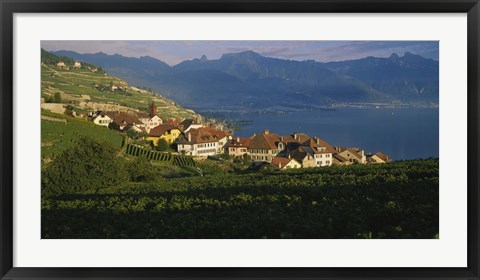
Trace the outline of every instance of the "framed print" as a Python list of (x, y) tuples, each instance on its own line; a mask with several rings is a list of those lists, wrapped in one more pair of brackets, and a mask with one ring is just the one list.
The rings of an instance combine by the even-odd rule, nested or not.
[(1, 279), (68, 279), (72, 278), (133, 279), (213, 278), (220, 279), (429, 278), (478, 279), (478, 164), (479, 74), (478, 1), (411, 1), (403, 3), (388, 1), (320, 1), (229, 1), (103, 1), (49, 2), (41, 1), (2, 1), (1, 140)]

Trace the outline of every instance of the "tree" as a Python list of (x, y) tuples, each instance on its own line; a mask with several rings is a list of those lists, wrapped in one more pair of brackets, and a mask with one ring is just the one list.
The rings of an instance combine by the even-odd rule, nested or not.
[(133, 161), (128, 164), (127, 169), (129, 176), (131, 181), (137, 182), (141, 182), (154, 181), (162, 177), (158, 173), (155, 167), (151, 165), (147, 158), (143, 156), (138, 156)]
[(55, 102), (53, 103), (62, 103), (61, 95), (60, 92), (56, 92), (54, 95), (53, 101)]
[(165, 151), (169, 150), (170, 146), (166, 140), (161, 138), (157, 141), (157, 144), (156, 149), (159, 151)]
[(132, 128), (131, 128), (127, 130), (127, 136), (132, 139), (137, 139), (139, 135), (139, 133)]
[(89, 137), (81, 136), (77, 140), (73, 146), (64, 150), (59, 156), (55, 157), (42, 173), (42, 195), (53, 196), (63, 194), (71, 194), (88, 192), (92, 193), (109, 186), (116, 186), (128, 180), (128, 174), (121, 158), (117, 155), (117, 151), (107, 143), (100, 143)]

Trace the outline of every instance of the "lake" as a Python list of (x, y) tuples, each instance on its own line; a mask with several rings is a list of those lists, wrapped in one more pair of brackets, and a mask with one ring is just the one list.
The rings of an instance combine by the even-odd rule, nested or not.
[(364, 148), (366, 152), (374, 153), (379, 151), (390, 156), (394, 160), (411, 159), (433, 157), (439, 157), (439, 110), (435, 108), (410, 108), (408, 109), (342, 109), (334, 111), (313, 111), (287, 112), (283, 114), (232, 114), (226, 117), (233, 120), (249, 120), (253, 122), (242, 127), (234, 136), (248, 137), (255, 133), (262, 133), (264, 129), (268, 129), (272, 132), (281, 135), (288, 135), (297, 132), (302, 132), (312, 136), (317, 136), (334, 146), (343, 146)]

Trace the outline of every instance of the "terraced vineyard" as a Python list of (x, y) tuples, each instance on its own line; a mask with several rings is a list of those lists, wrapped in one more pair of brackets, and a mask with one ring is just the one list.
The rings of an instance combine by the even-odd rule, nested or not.
[[(57, 67), (55, 63), (61, 59), (59, 57), (48, 53), (42, 50), (42, 57), (46, 62), (41, 65), (41, 87), (42, 97), (45, 99), (51, 98), (56, 93), (60, 93), (63, 103), (69, 103), (79, 112), (83, 112), (87, 109), (100, 108), (103, 106), (121, 106), (143, 111), (147, 109), (149, 102), (153, 101), (156, 103), (160, 117), (164, 118), (191, 118), (198, 115), (193, 111), (186, 109), (176, 105), (173, 101), (163, 98), (152, 92), (134, 87), (128, 86), (123, 90), (119, 91), (111, 91), (111, 85), (127, 85), (127, 83), (120, 78), (111, 76), (101, 71), (93, 72), (85, 66), (81, 68), (75, 68), (71, 67), (67, 70), (63, 68)], [(47, 55), (49, 59), (43, 58)]]
[(136, 145), (128, 143), (125, 149), (125, 153), (131, 156), (135, 156), (136, 157), (140, 156), (144, 156), (149, 160), (161, 162), (166, 164), (170, 164), (183, 167), (183, 166), (187, 166), (194, 167), (196, 164), (192, 157), (177, 155), (150, 150), (141, 146)]

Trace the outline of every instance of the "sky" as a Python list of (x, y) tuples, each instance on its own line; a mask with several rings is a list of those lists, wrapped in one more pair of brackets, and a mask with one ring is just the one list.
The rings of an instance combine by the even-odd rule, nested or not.
[(294, 60), (314, 60), (320, 62), (338, 61), (363, 58), (368, 56), (383, 57), (389, 57), (393, 52), (401, 56), (407, 52), (438, 60), (439, 56), (439, 41), (433, 41), (41, 41), (41, 47), (49, 51), (67, 50), (82, 53), (94, 53), (101, 52), (112, 55), (117, 54), (130, 57), (150, 56), (163, 61), (172, 66), (185, 60), (189, 60), (206, 55), (208, 59), (217, 59), (226, 53), (235, 53), (250, 50), (269, 57)]

